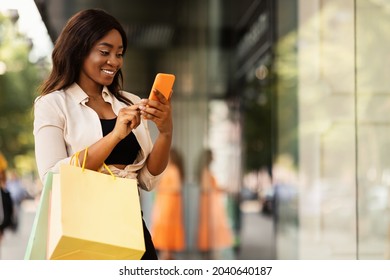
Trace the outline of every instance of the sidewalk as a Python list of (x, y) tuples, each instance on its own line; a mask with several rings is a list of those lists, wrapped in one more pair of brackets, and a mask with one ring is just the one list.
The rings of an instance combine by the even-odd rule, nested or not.
[(23, 260), (28, 241), (32, 225), (34, 220), (36, 208), (36, 202), (33, 200), (24, 200), (21, 206), (21, 212), (18, 231), (17, 232), (13, 232), (9, 230), (6, 230), (0, 245), (0, 260)]

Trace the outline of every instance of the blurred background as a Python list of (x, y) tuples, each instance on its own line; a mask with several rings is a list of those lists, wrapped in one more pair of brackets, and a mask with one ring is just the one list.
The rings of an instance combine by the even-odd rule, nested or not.
[[(20, 198), (17, 227), (6, 229), (0, 245), (0, 259), (23, 259), (24, 253), (42, 186), (36, 173), (32, 127), (32, 104), (37, 95), (36, 88), (48, 73), (53, 44), (69, 17), (84, 8), (102, 8), (118, 18), (125, 28), (129, 42), (124, 64), (124, 89), (147, 98), (156, 72), (176, 73), (173, 98), (174, 128), (173, 145), (183, 156), (184, 179), (182, 188), (183, 224), (185, 231), (185, 248), (174, 254), (176, 259), (199, 259), (204, 257), (197, 245), (201, 195), (197, 173), (200, 156), (205, 149), (212, 150), (213, 160), (210, 167), (221, 189), (221, 211), (226, 214), (228, 226), (234, 238), (230, 245), (212, 249), (212, 259), (390, 259), (390, 160), (386, 151), (390, 144), (390, 54), (387, 49), (390, 37), (387, 31), (390, 26), (390, 2), (383, 0), (179, 0), (150, 1), (122, 0), (0, 0), (0, 150), (8, 161), (9, 178), (16, 178), (23, 194)], [(145, 221), (151, 226), (156, 192), (141, 192)], [(210, 234), (218, 236), (218, 229)]]

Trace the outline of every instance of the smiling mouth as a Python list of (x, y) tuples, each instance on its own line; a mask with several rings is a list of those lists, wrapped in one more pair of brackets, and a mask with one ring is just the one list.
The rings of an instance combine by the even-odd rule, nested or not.
[(116, 72), (117, 71), (105, 70), (107, 69), (102, 69), (101, 71), (108, 75), (109, 75), (113, 76)]

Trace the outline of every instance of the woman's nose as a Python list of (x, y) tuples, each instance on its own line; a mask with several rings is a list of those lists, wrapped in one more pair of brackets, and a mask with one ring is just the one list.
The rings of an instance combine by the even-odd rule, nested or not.
[(117, 57), (113, 56), (111, 57), (107, 60), (107, 64), (114, 67), (118, 67), (120, 65), (120, 61)]

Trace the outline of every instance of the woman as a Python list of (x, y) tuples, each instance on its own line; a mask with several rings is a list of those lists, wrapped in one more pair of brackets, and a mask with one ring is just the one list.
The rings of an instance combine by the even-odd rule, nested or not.
[(182, 189), (184, 178), (184, 171), (183, 160), (180, 153), (176, 149), (172, 148), (170, 154), (168, 165), (161, 180), (156, 189), (156, 196), (152, 213), (152, 225), (151, 230), (155, 247), (160, 252), (159, 259), (170, 260), (175, 259), (175, 252), (183, 251), (185, 247), (185, 233), (183, 221)]
[(214, 175), (211, 170), (211, 164), (213, 160), (213, 155), (211, 149), (205, 149), (201, 157), (198, 169), (198, 175), (200, 186), (201, 195), (200, 195), (199, 218), (197, 241), (198, 248), (204, 259), (216, 258), (216, 255), (219, 250), (225, 249), (233, 246), (234, 239), (232, 230), (229, 224), (228, 214), (225, 208), (224, 201), (224, 195), (226, 191), (220, 187)]
[[(99, 9), (88, 9), (75, 14), (67, 23), (55, 44), (52, 55), (53, 67), (48, 79), (42, 84), (41, 95), (35, 102), (34, 132), (36, 159), (40, 177), (43, 182), (48, 172), (59, 172), (59, 166), (64, 163), (70, 164), (71, 155), (80, 150), (79, 161), (84, 158), (85, 149), (88, 148), (86, 168), (99, 171), (104, 161), (116, 176), (138, 179), (139, 186), (143, 189), (149, 191), (155, 186), (167, 165), (172, 138), (173, 127), (170, 101), (157, 91), (158, 101), (142, 99), (135, 95), (122, 90), (122, 71), (123, 59), (127, 46), (127, 37), (121, 25), (114, 17)], [(146, 251), (142, 259), (158, 259), (148, 230), (144, 224), (144, 230)], [(153, 145), (147, 125), (147, 120), (154, 121), (159, 133)]]

